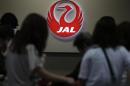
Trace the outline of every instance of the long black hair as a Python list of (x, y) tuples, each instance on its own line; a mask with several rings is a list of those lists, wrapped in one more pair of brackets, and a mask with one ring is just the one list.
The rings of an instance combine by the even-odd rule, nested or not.
[(129, 21), (125, 21), (121, 23), (117, 26), (117, 36), (119, 43), (118, 41), (119, 45), (123, 45), (124, 46), (129, 50), (130, 50), (130, 22)]
[(105, 16), (100, 19), (99, 20), (97, 23), (93, 33), (93, 39), (94, 43), (99, 45), (101, 47), (105, 47), (103, 48), (110, 47), (115, 47), (117, 45), (116, 32), (116, 24), (114, 18), (113, 18), (109, 16)]
[(22, 49), (24, 49), (26, 45), (31, 44), (33, 44), (35, 46), (39, 53), (40, 56), (42, 52), (45, 48), (48, 35), (48, 32), (47, 23), (46, 19), (41, 16), (41, 15), (35, 13), (31, 13), (33, 14), (28, 15), (23, 22), (20, 30), (18, 31), (20, 32), (17, 32), (12, 44), (13, 48), (12, 46), (14, 52), (16, 52), (20, 54), (22, 51)]

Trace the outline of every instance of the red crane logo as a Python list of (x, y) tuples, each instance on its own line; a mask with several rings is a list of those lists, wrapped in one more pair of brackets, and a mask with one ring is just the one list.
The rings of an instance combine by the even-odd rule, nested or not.
[[(48, 19), (48, 24), (51, 31), (56, 37), (63, 38), (70, 38), (76, 36), (81, 29), (83, 22), (84, 17), (83, 19), (83, 13), (79, 5), (73, 1), (69, 0), (71, 1), (66, 2), (58, 1), (53, 4), (50, 9), (48, 13), (48, 17), (47, 21)], [(65, 10), (62, 14), (58, 22), (57, 17), (59, 15), (55, 15), (55, 10), (56, 8), (61, 9), (65, 9)], [(68, 22), (66, 18), (68, 17), (66, 16), (71, 16), (67, 14), (71, 13), (72, 10), (75, 10), (75, 16), (73, 20)], [(64, 5), (62, 4), (65, 3)]]

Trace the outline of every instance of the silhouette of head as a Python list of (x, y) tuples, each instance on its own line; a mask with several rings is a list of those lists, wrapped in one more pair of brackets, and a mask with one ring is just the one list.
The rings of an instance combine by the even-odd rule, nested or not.
[(78, 50), (82, 53), (84, 53), (88, 47), (90, 47), (93, 43), (92, 42), (92, 38), (90, 34), (91, 33), (85, 32), (81, 32), (80, 34), (79, 32), (79, 36), (78, 34), (73, 43), (73, 45), (77, 47)]
[(105, 16), (100, 19), (99, 20), (97, 23), (93, 33), (93, 40), (95, 44), (97, 44), (101, 47), (115, 47), (116, 43), (117, 39), (116, 41), (116, 33), (115, 35), (116, 31), (116, 28), (115, 30), (116, 25), (115, 20), (111, 17), (109, 16)]
[(5, 13), (2, 17), (0, 21), (1, 24), (3, 25), (12, 27), (13, 30), (14, 28), (15, 30), (16, 26), (18, 26), (18, 21), (16, 17), (13, 13)]

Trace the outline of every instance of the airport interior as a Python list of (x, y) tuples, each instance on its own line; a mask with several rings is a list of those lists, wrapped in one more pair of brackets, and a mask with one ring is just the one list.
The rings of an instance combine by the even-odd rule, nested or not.
[[(17, 30), (15, 30), (15, 33), (22, 27), (22, 23), (26, 17), (28, 15), (31, 13), (36, 13), (42, 16), (46, 19), (48, 18), (48, 13), (52, 4), (53, 4), (57, 1), (63, 1), (67, 2), (72, 1), (76, 2), (81, 8), (83, 13), (83, 18), (84, 18), (82, 23), (81, 32), (87, 32), (91, 34), (92, 36), (96, 24), (99, 19), (104, 16), (110, 16), (114, 18), (117, 25), (125, 21), (130, 21), (130, 0), (0, 0), (0, 20), (4, 14), (7, 13), (11, 13), (15, 15), (18, 21)], [(73, 39), (67, 40), (62, 40), (55, 37), (49, 29), (47, 42), (45, 46), (45, 50), (42, 53), (46, 54), (45, 63), (44, 62), (44, 67), (50, 72), (64, 76), (65, 76), (71, 73), (75, 68), (78, 63), (84, 55), (81, 55), (81, 54), (78, 49), (74, 46), (74, 41), (76, 37), (71, 38)], [(7, 85), (7, 83), (8, 77), (6, 76), (4, 81), (0, 81), (0, 86), (10, 86), (12, 85)], [(95, 85), (91, 85), (87, 84), (89, 85), (71, 85), (74, 86), (97, 86)], [(16, 86), (33, 86), (31, 85), (17, 85)], [(50, 86), (48, 85), (34, 85), (37, 86)], [(99, 86), (105, 86), (107, 85), (96, 85)], [(62, 86), (67, 86), (65, 85), (59, 85)], [(113, 85), (109, 85), (107, 86), (112, 86)], [(1, 65), (1, 60), (0, 63)], [(1, 29), (1, 25), (0, 27)], [(1, 31), (0, 33), (1, 35)], [(1, 43), (1, 39), (0, 41)]]

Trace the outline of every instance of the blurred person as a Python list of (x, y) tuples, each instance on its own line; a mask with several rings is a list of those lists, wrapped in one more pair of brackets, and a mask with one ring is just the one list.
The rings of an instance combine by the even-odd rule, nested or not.
[(124, 45), (128, 50), (129, 52), (130, 50), (130, 22), (128, 21), (127, 21), (120, 23), (117, 27), (117, 37), (119, 41), (120, 46), (121, 45)]
[(10, 40), (8, 42), (7, 46), (9, 46), (11, 42), (14, 37), (15, 34), (17, 30), (18, 22), (17, 17), (15, 16), (16, 15), (10, 12), (8, 12), (3, 15), (2, 16), (0, 20), (0, 25), (1, 25), (9, 29), (10, 31), (11, 33), (12, 31), (12, 35), (10, 36)]
[(14, 14), (10, 13), (6, 13), (1, 17), (0, 22), (0, 32), (1, 36), (0, 34), (1, 37), (0, 42), (1, 42), (0, 46), (1, 48), (0, 53), (1, 51), (0, 58), (1, 56), (0, 61), (0, 67), (1, 65), (0, 69), (1, 67), (2, 80), (4, 80), (6, 76), (5, 63), (5, 58), (6, 60), (5, 56), (7, 47), (10, 45), (11, 41), (13, 38), (15, 34), (14, 33), (14, 28), (15, 30), (17, 25), (18, 27), (18, 22), (16, 16)]
[(82, 60), (81, 67), (80, 66), (79, 80), (77, 84), (77, 86), (120, 86), (121, 80), (122, 80), (122, 76), (123, 72), (127, 69), (128, 71), (130, 67), (130, 58), (129, 53), (123, 46), (119, 46), (117, 42), (118, 42), (116, 36), (116, 31), (115, 27), (116, 27), (115, 21), (112, 17), (108, 16), (105, 16), (100, 19), (99, 20), (97, 23), (93, 33), (93, 38), (94, 44), (98, 47), (91, 48), (86, 52)]
[[(73, 46), (77, 48), (81, 57), (83, 56), (85, 52), (90, 48), (88, 47), (91, 47), (93, 43), (92, 41), (92, 37), (90, 33), (86, 32), (80, 32), (75, 38), (73, 44)], [(80, 68), (81, 61), (79, 61), (79, 62), (71, 73), (65, 76), (73, 78), (75, 81), (78, 79), (78, 76)], [(69, 85), (65, 83), (61, 83), (57, 82), (56, 83), (52, 83), (52, 85), (50, 86), (69, 86)]]
[(5, 50), (6, 52), (7, 44), (9, 40), (12, 35), (12, 32), (7, 28), (1, 25), (0, 26), (0, 80), (3, 81), (4, 80), (6, 76), (5, 63), (5, 59), (6, 59), (4, 55)]
[[(125, 21), (121, 23), (117, 26), (117, 37), (120, 45), (121, 45), (125, 46), (128, 51), (130, 52), (130, 22), (129, 21)], [(130, 75), (130, 74), (127, 73), (130, 73), (126, 71), (128, 70), (126, 70), (123, 75), (122, 83), (123, 81), (122, 86), (127, 86), (129, 84), (130, 85), (129, 81), (127, 83), (127, 79), (128, 80), (130, 80), (130, 77), (126, 77)]]
[(78, 34), (74, 40), (73, 45), (73, 46), (77, 48), (80, 54), (81, 53), (82, 55), (86, 52), (87, 48), (88, 48), (93, 45), (92, 38), (91, 34), (88, 32), (81, 32), (80, 34), (79, 32), (79, 36)]
[(8, 86), (34, 86), (34, 82), (33, 78), (35, 74), (46, 79), (54, 81), (58, 81), (65, 82), (71, 84), (75, 83), (73, 82), (75, 81), (71, 78), (61, 76), (57, 75), (54, 74), (49, 72), (44, 68), (43, 64), (44, 58), (43, 52), (46, 46), (46, 42), (48, 37), (48, 32), (47, 23), (45, 19), (40, 15), (35, 13), (31, 13), (33, 14), (28, 15), (23, 22), (21, 28), (18, 33), (17, 33), (8, 50), (6, 57), (6, 65), (8, 80)]
[[(81, 56), (82, 57), (83, 56), (86, 51), (87, 53), (87, 51), (91, 46), (92, 48), (93, 42), (92, 41), (92, 37), (90, 33), (86, 32), (81, 32), (75, 39), (73, 43), (73, 47), (74, 46), (78, 49), (79, 53)], [(72, 71), (73, 72), (68, 75), (68, 76), (73, 77), (76, 81), (78, 78), (78, 76), (80, 68), (81, 61), (77, 64), (76, 68)]]

